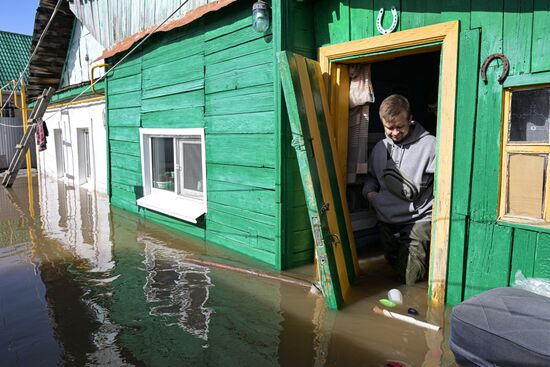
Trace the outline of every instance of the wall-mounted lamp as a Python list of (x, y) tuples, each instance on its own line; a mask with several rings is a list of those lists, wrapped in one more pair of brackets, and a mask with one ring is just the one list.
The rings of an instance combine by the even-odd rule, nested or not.
[(252, 11), (252, 28), (256, 31), (260, 33), (264, 33), (269, 29), (270, 25), (270, 13), (269, 6), (266, 2), (262, 0), (258, 0), (253, 4)]

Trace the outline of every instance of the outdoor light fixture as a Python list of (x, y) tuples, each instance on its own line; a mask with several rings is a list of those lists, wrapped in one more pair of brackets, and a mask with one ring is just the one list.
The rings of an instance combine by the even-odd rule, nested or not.
[(253, 4), (252, 11), (252, 28), (256, 31), (260, 33), (264, 33), (269, 29), (270, 25), (270, 21), (269, 6), (266, 2), (262, 0), (258, 0)]

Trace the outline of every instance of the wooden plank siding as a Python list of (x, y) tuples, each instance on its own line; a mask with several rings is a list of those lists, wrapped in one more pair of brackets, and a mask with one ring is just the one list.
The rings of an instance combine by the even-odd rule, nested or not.
[[(111, 171), (111, 204), (139, 213), (146, 218), (242, 253), (275, 266), (280, 266), (278, 235), (276, 227), (277, 201), (275, 196), (276, 168), (275, 113), (272, 35), (255, 32), (251, 27), (251, 4), (234, 4), (210, 16), (206, 16), (191, 25), (153, 36), (143, 45), (139, 54), (121, 65), (109, 78), (109, 128)], [(203, 220), (194, 225), (136, 206), (136, 199), (142, 195), (142, 187), (139, 130), (141, 128), (205, 128), (208, 211)]]
[(272, 36), (258, 33), (251, 28), (250, 8), (243, 8), (241, 12), (218, 20), (205, 34), (205, 95), (206, 143), (209, 211), (206, 217), (206, 240), (217, 243), (271, 264), (276, 265), (280, 260), (276, 258), (277, 250), (275, 223), (277, 214), (275, 195), (275, 176), (274, 97), (272, 63), (274, 50), (270, 41)]
[(141, 60), (142, 56), (140, 51), (136, 51), (133, 55), (129, 56), (126, 61), (113, 71), (108, 81), (108, 118), (109, 159), (110, 165), (109, 169), (111, 204), (135, 213), (139, 212), (135, 200), (142, 194), (141, 163), (139, 145), (140, 111), (141, 97)]
[(372, 11), (373, 5), (373, 0), (368, 1), (354, 0), (350, 0), (350, 26), (351, 24), (350, 35), (350, 39), (360, 39), (374, 36), (376, 33), (376, 20), (375, 15)]
[[(549, 82), (550, 61), (550, 4), (543, 0), (517, 0), (445, 1), (403, 0), (390, 2), (383, 0), (352, 0), (346, 1), (327, 0), (314, 2), (313, 13), (316, 48), (379, 35), (375, 25), (380, 7), (385, 9), (384, 28), (391, 24), (391, 5), (396, 6), (399, 14), (398, 31), (454, 20), (460, 20), (460, 31), (454, 154), (453, 163), (453, 180), (447, 287), (447, 302), (453, 304), (487, 289), (510, 285), (518, 269), (528, 276), (550, 276), (550, 234), (548, 230), (534, 225), (520, 225), (500, 222), (498, 215), (503, 86), (496, 81), (502, 73), (502, 62), (493, 61), (487, 70), (488, 83), (484, 83), (479, 76), (480, 66), (487, 57), (494, 53), (504, 53), (510, 61), (509, 80), (521, 80), (523, 85)], [(300, 24), (291, 29), (305, 29), (309, 22), (291, 14), (288, 20)], [(298, 3), (301, 9), (312, 5), (311, 0)], [(297, 43), (296, 52), (301, 47)]]
[[(547, 81), (550, 70), (550, 44), (549, 40), (550, 8), (546, 0), (452, 0), (443, 2), (418, 0), (335, 0), (273, 1), (274, 28), (263, 35), (251, 29), (251, 0), (236, 3), (181, 28), (153, 36), (110, 75), (107, 86), (110, 162), (111, 203), (176, 229), (235, 250), (280, 268), (287, 268), (313, 261), (313, 243), (304, 197), (284, 103), (280, 103), (280, 87), (275, 62), (275, 52), (279, 47), (315, 59), (319, 47), (378, 35), (376, 21), (380, 7), (385, 9), (383, 27), (391, 25), (391, 5), (396, 6), (399, 16), (398, 31), (460, 19), (459, 52), (451, 214), (447, 284), (447, 302), (453, 304), (489, 288), (509, 285), (518, 269), (531, 276), (550, 276), (550, 233), (535, 226), (520, 226), (499, 221), (498, 212), (503, 87), (496, 80), (503, 70), (500, 61), (492, 62), (487, 71), (488, 84), (479, 79), (479, 67), (490, 54), (502, 52), (510, 59), (510, 80)], [(204, 128), (206, 145), (208, 213), (197, 226), (137, 207), (136, 200), (142, 193), (139, 128)]]
[[(495, 158), (500, 156), (500, 127), (502, 103), (502, 88), (495, 80), (501, 70), (497, 62), (492, 62), (487, 70), (489, 82), (485, 84), (479, 77), (478, 82), (477, 105), (477, 122), (475, 128), (475, 138), (473, 164), (472, 181), (480, 183), (471, 187), (471, 219), (481, 223), (496, 219), (498, 203), (498, 179), (500, 167), (499, 160)], [(483, 24), (481, 39), (480, 60), (485, 60), (489, 55), (502, 52), (503, 26), (503, 1), (491, 2), (489, 8), (472, 8), (472, 23), (478, 25)], [(481, 123), (481, 119), (486, 120)]]
[[(282, 125), (286, 127), (284, 131), (282, 145), (282, 159), (284, 160), (283, 205), (282, 229), (286, 255), (282, 261), (286, 261), (285, 266), (289, 268), (312, 262), (314, 258), (314, 242), (302, 183), (295, 148), (291, 145), (292, 135), (285, 102), (282, 108)], [(287, 6), (286, 17), (286, 33), (285, 37), (287, 41), (286, 49), (310, 58), (315, 59), (317, 54), (315, 40), (316, 34), (315, 25), (319, 21), (310, 15), (314, 13), (315, 4), (308, 1), (301, 2), (289, 1)]]
[(538, 72), (550, 70), (550, 42), (548, 42), (548, 35), (550, 32), (550, 2), (543, 0), (534, 0), (534, 4), (533, 8), (534, 12), (533, 20), (531, 62), (531, 72)]
[(514, 242), (512, 257), (510, 277), (510, 282), (513, 282), (516, 272), (521, 270), (525, 277), (534, 277), (534, 265), (539, 233), (531, 231), (521, 230), (517, 229), (514, 231), (513, 244)]
[(457, 105), (462, 106), (460, 113), (456, 113), (456, 127), (461, 126), (455, 132), (454, 170), (462, 174), (453, 174), (453, 182), (451, 216), (451, 222), (448, 267), (447, 292), (446, 296), (447, 302), (454, 303), (461, 302), (463, 295), (463, 285), (465, 274), (465, 249), (467, 242), (468, 221), (470, 198), (470, 191), (463, 188), (471, 186), (472, 163), (473, 154), (475, 119), (477, 103), (477, 97), (480, 33), (479, 29), (461, 31), (460, 40), (458, 71), (458, 75), (470, 75), (470, 78), (458, 78), (457, 85)]
[(494, 225), (490, 223), (482, 223), (471, 221), (469, 228), (468, 247), (464, 293), (464, 297), (468, 298), (489, 289), (497, 287), (508, 286), (510, 271), (511, 246), (513, 229), (510, 227), (498, 225)]
[(530, 73), (530, 68), (533, 20), (533, 0), (524, 1), (520, 0), (506, 0), (504, 3), (503, 52), (510, 61), (510, 71), (511, 75)]
[(537, 248), (535, 254), (534, 267), (534, 271), (533, 276), (536, 277), (550, 278), (550, 233), (539, 233), (537, 243)]

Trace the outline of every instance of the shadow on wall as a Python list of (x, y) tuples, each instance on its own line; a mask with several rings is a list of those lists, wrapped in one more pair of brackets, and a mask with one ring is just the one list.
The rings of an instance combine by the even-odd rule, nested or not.
[[(316, 47), (379, 35), (376, 25), (376, 21), (381, 7), (383, 6), (385, 11), (382, 21), (382, 26), (386, 29), (390, 28), (392, 22), (391, 5), (395, 5), (399, 18), (396, 31), (414, 28), (426, 25), (440, 23), (452, 20), (462, 20), (469, 22), (470, 12), (521, 13), (528, 13), (539, 10), (547, 10), (547, 6), (542, 1), (526, 2), (526, 5), (502, 4), (502, 2), (487, 0), (483, 1), (467, 2), (455, 1), (450, 3), (434, 1), (413, 1), (405, 0), (389, 2), (373, 2), (372, 0), (354, 1), (351, 7), (342, 1), (332, 0), (317, 2), (313, 5), (313, 0), (305, 1), (303, 6), (309, 7), (314, 16), (311, 20), (311, 25), (314, 29), (315, 43)], [(295, 21), (302, 24), (305, 22), (301, 19)]]
[(136, 200), (142, 198), (144, 195), (144, 191), (143, 186), (136, 185), (134, 186), (134, 190), (135, 198)]

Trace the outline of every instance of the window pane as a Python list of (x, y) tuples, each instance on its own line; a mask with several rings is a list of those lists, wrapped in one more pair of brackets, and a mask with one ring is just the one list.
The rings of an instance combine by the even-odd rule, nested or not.
[(151, 139), (152, 169), (152, 175), (153, 187), (159, 189), (170, 191), (174, 191), (174, 163), (173, 138), (153, 137)]
[(538, 219), (543, 219), (543, 209), (546, 168), (547, 155), (508, 154), (508, 191), (507, 214)]
[(512, 96), (509, 137), (509, 142), (528, 142), (549, 143), (550, 109), (550, 88), (541, 88), (539, 89), (516, 91), (512, 92)]
[(185, 142), (183, 145), (183, 157), (184, 179), (184, 189), (202, 192), (203, 191), (202, 172), (202, 156), (200, 143), (195, 143)]
[(91, 169), (90, 154), (89, 137), (89, 133), (88, 129), (87, 129), (83, 131), (84, 158), (85, 164), (85, 177), (88, 179), (92, 178), (91, 177)]

